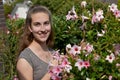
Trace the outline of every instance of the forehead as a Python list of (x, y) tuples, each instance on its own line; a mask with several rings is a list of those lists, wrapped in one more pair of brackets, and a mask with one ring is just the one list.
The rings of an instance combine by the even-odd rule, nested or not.
[(35, 13), (31, 15), (32, 22), (40, 22), (49, 21), (49, 15), (47, 13), (41, 12), (37, 12), (39, 13)]

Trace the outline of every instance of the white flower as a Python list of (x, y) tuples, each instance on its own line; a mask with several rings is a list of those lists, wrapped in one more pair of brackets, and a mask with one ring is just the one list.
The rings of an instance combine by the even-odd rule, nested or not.
[(80, 16), (82, 17), (82, 22), (84, 22), (84, 21), (89, 19), (89, 18), (83, 15), (84, 16)]
[(111, 64), (115, 58), (114, 54), (112, 53), (109, 55), (107, 55), (106, 60), (108, 60)]
[(103, 11), (104, 10), (99, 10), (93, 15), (92, 20), (92, 24), (94, 24), (94, 22), (100, 22), (103, 18), (104, 20)]
[(93, 50), (93, 45), (90, 45), (88, 42), (84, 49), (89, 53), (91, 53), (94, 49)]
[(97, 32), (97, 36), (100, 37), (104, 36), (103, 35), (102, 33)]
[(81, 3), (81, 7), (86, 7), (87, 3), (86, 1), (82, 1)]
[(66, 48), (70, 49), (71, 48), (71, 44), (67, 44), (66, 47)]
[(71, 49), (73, 55), (75, 56), (76, 54), (80, 54), (81, 47), (77, 45), (73, 45), (73, 47)]
[(66, 64), (65, 69), (69, 74), (71, 72), (69, 71), (73, 68), (72, 67), (71, 65), (67, 65)]
[(98, 10), (96, 13), (96, 17), (98, 21), (99, 21), (104, 18), (103, 14), (103, 10)]
[(105, 30), (102, 30), (102, 33), (105, 34)]
[(72, 10), (68, 11), (68, 14), (66, 16), (66, 20), (76, 20), (78, 17), (76, 11), (75, 13), (75, 9), (73, 5)]
[(112, 76), (110, 74), (109, 79), (110, 80), (112, 80)]
[(115, 12), (113, 11), (118, 10), (117, 5), (113, 3), (114, 4), (109, 5), (110, 11)]
[(104, 36), (105, 32), (106, 31), (102, 30), (102, 33), (97, 32), (97, 36), (100, 37)]
[(86, 80), (90, 80), (90, 78), (86, 78)]

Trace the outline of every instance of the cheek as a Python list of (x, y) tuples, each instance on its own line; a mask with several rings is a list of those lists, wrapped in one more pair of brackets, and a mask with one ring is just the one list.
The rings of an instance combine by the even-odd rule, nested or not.
[(51, 27), (47, 27), (46, 30), (50, 32), (51, 32)]
[(38, 32), (40, 30), (36, 27), (35, 27), (30, 30), (33, 32)]

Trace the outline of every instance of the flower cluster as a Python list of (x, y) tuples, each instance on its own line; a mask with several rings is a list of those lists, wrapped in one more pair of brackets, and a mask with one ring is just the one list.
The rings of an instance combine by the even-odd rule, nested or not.
[[(76, 23), (80, 21), (82, 22), (80, 27), (79, 27), (83, 33), (83, 35), (84, 35), (80, 44), (70, 44), (66, 45), (65, 51), (64, 55), (58, 51), (53, 55), (55, 59), (56, 59), (59, 61), (59, 65), (58, 66), (54, 66), (53, 69), (50, 70), (52, 80), (60, 80), (62, 79), (67, 80), (71, 79), (74, 80), (97, 80), (112, 80), (120, 79), (120, 62), (119, 64), (120, 58), (119, 60), (120, 52), (120, 45), (117, 40), (112, 42), (113, 39), (109, 40), (111, 37), (110, 35), (114, 33), (111, 33), (111, 24), (113, 28), (112, 21), (116, 22), (118, 22), (114, 24), (118, 24), (120, 16), (120, 9), (119, 11), (116, 4), (113, 4), (109, 5), (107, 11), (109, 12), (103, 12), (105, 11), (99, 8), (96, 12), (94, 8), (93, 7), (93, 11), (85, 10), (86, 6), (88, 6), (86, 1), (82, 1), (81, 4), (81, 8), (83, 8), (82, 12), (83, 11), (84, 11), (89, 15), (87, 15), (84, 13), (82, 13), (79, 17), (75, 10), (75, 6), (73, 6), (66, 16), (66, 21), (70, 22), (72, 25), (73, 26), (72, 22), (74, 22)], [(71, 27), (69, 29), (73, 28), (70, 24), (67, 26)], [(118, 31), (119, 33), (118, 29), (116, 32)], [(110, 18), (110, 22), (109, 20)], [(78, 30), (77, 28), (76, 30)], [(93, 36), (92, 34), (93, 32)], [(106, 13), (108, 14), (105, 14)], [(88, 39), (90, 40), (87, 40)]]
[[(80, 54), (85, 54), (83, 55), (88, 56), (90, 53), (91, 55), (91, 53), (94, 49), (93, 50), (93, 45), (91, 45), (88, 43), (84, 46), (81, 45), (81, 46), (74, 44), (76, 45), (71, 46), (71, 44), (66, 45), (66, 51), (68, 55), (60, 55), (59, 51), (57, 51), (53, 54), (53, 58), (59, 61), (59, 65), (57, 66), (53, 66), (53, 68), (49, 71), (51, 75), (51, 79), (56, 80), (62, 80), (60, 79), (64, 78), (59, 75), (62, 74), (65, 72), (70, 73), (70, 72), (72, 69), (72, 65), (70, 64), (72, 64), (69, 60), (71, 57), (73, 61), (74, 59), (75, 63), (74, 66), (78, 68), (78, 69), (80, 72), (82, 68), (86, 68), (86, 69), (91, 66), (90, 65), (89, 59), (88, 62), (86, 59), (85, 61), (83, 60), (82, 59), (79, 55)], [(52, 65), (51, 63), (50, 65)]]
[(111, 4), (109, 7), (111, 12), (114, 14), (116, 18), (120, 18), (120, 9), (119, 11), (116, 4)]

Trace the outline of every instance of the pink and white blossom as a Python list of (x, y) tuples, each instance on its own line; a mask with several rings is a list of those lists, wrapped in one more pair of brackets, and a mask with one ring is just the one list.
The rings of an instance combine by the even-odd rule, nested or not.
[(87, 44), (83, 49), (87, 51), (87, 53), (91, 53), (94, 49), (92, 44), (91, 46), (90, 43), (87, 43)]
[(115, 61), (115, 57), (113, 53), (109, 54), (111, 55), (107, 55), (106, 60), (108, 60), (111, 64), (113, 61), (114, 59)]
[(73, 45), (70, 51), (70, 54), (73, 54), (75, 57), (76, 54), (80, 54), (81, 47), (77, 45)]
[(90, 66), (90, 65), (89, 61), (84, 61), (84, 67), (87, 68)]
[(93, 24), (97, 22), (100, 22), (103, 18), (104, 20), (103, 11), (104, 10), (99, 10), (93, 15), (92, 19), (91, 23), (92, 21), (92, 25)]
[(114, 11), (118, 10), (117, 5), (113, 3), (110, 5), (109, 4), (110, 11), (114, 12)]
[(66, 20), (76, 20), (78, 17), (76, 11), (75, 13), (75, 9), (73, 5), (72, 10), (68, 11), (68, 14), (66, 16)]
[(54, 66), (52, 70), (53, 74), (56, 74), (58, 76), (62, 71), (61, 67), (59, 66)]
[(83, 67), (84, 69), (84, 61), (80, 59), (79, 58), (75, 64), (76, 68), (77, 66), (79, 71), (80, 69), (80, 72)]
[(89, 19), (88, 17), (83, 15), (84, 16), (80, 16), (82, 17), (82, 22), (84, 22)]
[(116, 18), (120, 18), (120, 10), (115, 10), (113, 14), (114, 14)]
[(66, 70), (69, 74), (71, 69), (72, 71), (72, 66), (70, 65), (66, 65), (65, 68), (65, 72)]
[(65, 67), (66, 65), (70, 65), (71, 64), (68, 60), (67, 58), (64, 58), (62, 62), (61, 63), (61, 67)]
[(92, 23), (93, 24), (97, 22), (98, 22), (96, 16), (96, 14), (94, 14), (92, 18), (91, 24)]
[(81, 3), (81, 7), (84, 7), (85, 8), (87, 4), (87, 2), (86, 1), (82, 1)]
[(118, 63), (117, 62), (116, 67), (120, 67), (120, 63)]
[(112, 80), (112, 76), (110, 75), (108, 79), (111, 80)]

